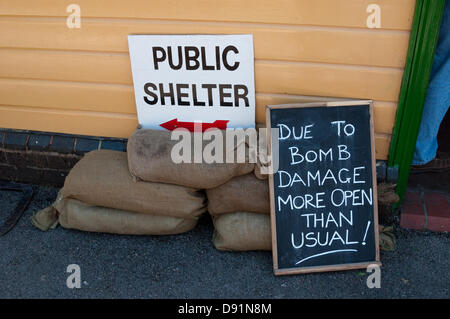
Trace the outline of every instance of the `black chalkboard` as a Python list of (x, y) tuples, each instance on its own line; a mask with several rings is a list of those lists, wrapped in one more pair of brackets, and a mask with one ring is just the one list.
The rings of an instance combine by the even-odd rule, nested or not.
[(272, 153), (274, 164), (278, 158), (278, 170), (269, 177), (271, 200), (272, 237), (275, 274), (283, 274), (364, 268), (370, 264), (379, 264), (377, 207), (372, 105), (372, 101), (349, 101), (345, 102), (312, 103), (289, 105), (267, 106), (266, 119), (267, 127), (277, 128), (278, 137), (272, 132), (269, 137), (269, 154), (278, 148), (278, 155)]

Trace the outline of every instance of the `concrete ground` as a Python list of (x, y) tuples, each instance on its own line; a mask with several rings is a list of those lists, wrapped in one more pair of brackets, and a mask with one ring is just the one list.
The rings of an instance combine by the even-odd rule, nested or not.
[[(270, 252), (221, 252), (216, 250), (211, 243), (213, 228), (210, 218), (205, 215), (193, 231), (178, 236), (123, 236), (83, 232), (59, 228), (43, 233), (30, 224), (30, 216), (35, 212), (51, 204), (59, 190), (49, 187), (35, 186), (36, 191), (32, 202), (17, 226), (12, 231), (0, 238), (0, 298), (450, 298), (450, 235), (446, 234), (397, 230), (397, 251), (382, 253), (381, 288), (369, 289), (366, 284), (368, 273), (362, 270), (276, 277), (272, 273), (272, 257)], [(19, 193), (0, 191), (0, 224), (19, 198)], [(80, 265), (82, 289), (68, 289), (65, 283), (69, 274), (65, 271), (70, 264)]]

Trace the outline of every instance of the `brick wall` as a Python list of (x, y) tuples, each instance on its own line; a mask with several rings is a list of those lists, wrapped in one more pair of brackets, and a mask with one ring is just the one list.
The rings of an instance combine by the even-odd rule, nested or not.
[(26, 183), (40, 184), (61, 187), (69, 171), (86, 152), (99, 149), (108, 149), (120, 151), (126, 151), (126, 139), (120, 139), (97, 137), (60, 134), (31, 131), (25, 131), (5, 129), (0, 129), (0, 179), (5, 180)]

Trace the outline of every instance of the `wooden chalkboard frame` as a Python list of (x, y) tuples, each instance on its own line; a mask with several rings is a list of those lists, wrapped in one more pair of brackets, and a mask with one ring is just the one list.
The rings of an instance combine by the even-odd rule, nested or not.
[[(371, 156), (372, 160), (373, 201), (375, 249), (376, 257), (374, 261), (359, 263), (352, 263), (333, 265), (305, 267), (299, 268), (288, 268), (278, 269), (278, 259), (276, 226), (275, 209), (274, 186), (273, 174), (269, 174), (269, 182), (271, 227), (273, 266), (275, 275), (284, 275), (334, 271), (357, 269), (367, 268), (368, 265), (376, 265), (381, 266), (380, 258), (379, 245), (378, 207), (377, 198), (376, 164), (375, 153), (374, 125), (373, 120), (373, 100), (351, 100), (349, 101), (323, 102), (299, 103), (293, 104), (271, 105), (266, 105), (266, 127), (271, 129), (271, 116), (270, 111), (274, 109), (283, 109), (313, 107), (331, 107), (348, 106), (369, 105), (370, 123)], [(267, 129), (267, 141), (268, 155), (272, 155), (271, 144), (271, 130)]]

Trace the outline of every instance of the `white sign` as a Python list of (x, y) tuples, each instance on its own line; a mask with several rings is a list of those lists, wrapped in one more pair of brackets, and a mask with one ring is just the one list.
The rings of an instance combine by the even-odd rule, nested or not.
[(255, 126), (255, 103), (253, 35), (129, 35), (128, 38), (138, 118), (139, 124), (144, 128), (171, 130), (178, 127), (184, 127), (193, 130), (193, 123), (201, 122), (203, 131), (209, 127), (230, 128), (247, 128)]

